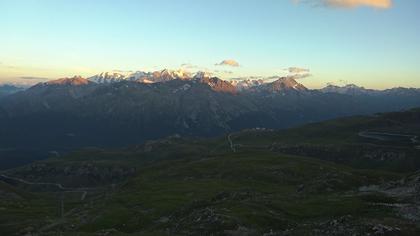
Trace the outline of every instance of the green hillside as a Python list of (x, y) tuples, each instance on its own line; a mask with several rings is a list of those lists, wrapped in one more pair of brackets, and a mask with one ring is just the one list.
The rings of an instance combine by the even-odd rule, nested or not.
[[(6, 235), (31, 233), (35, 235), (304, 235), (418, 235), (420, 231), (420, 212), (418, 207), (419, 153), (417, 141), (410, 138), (418, 134), (418, 110), (402, 113), (382, 114), (377, 116), (347, 118), (309, 125), (288, 130), (275, 131), (260, 129), (247, 130), (212, 139), (183, 138), (176, 136), (149, 142), (130, 148), (117, 150), (85, 149), (63, 157), (53, 158), (3, 172), (0, 183), (0, 233)], [(360, 136), (363, 131), (368, 137)]]

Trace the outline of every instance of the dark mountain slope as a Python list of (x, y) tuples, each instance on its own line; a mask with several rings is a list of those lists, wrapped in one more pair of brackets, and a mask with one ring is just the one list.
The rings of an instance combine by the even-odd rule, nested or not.
[[(6, 97), (0, 101), (0, 149), (15, 150), (36, 149), (45, 155), (50, 152), (64, 152), (75, 148), (88, 146), (117, 147), (131, 145), (175, 134), (190, 136), (215, 136), (248, 128), (261, 127), (273, 129), (281, 129), (299, 125), (338, 117), (406, 109), (420, 104), (420, 94), (415, 90), (403, 90), (399, 89), (383, 92), (379, 95), (362, 95), (358, 96), (335, 93), (326, 93), (315, 90), (309, 90), (290, 78), (281, 78), (271, 83), (266, 83), (254, 88), (239, 92), (231, 83), (219, 79), (203, 76), (189, 79), (164, 79), (165, 82), (149, 83), (125, 80), (118, 82), (100, 84), (78, 77), (62, 79), (39, 84), (25, 91)], [(14, 154), (8, 151), (7, 155), (13, 158)]]

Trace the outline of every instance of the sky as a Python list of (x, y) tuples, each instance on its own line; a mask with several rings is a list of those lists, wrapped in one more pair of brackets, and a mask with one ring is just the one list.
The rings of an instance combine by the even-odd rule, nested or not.
[(420, 25), (418, 21), (420, 1), (412, 0), (203, 0), (28, 0), (0, 0), (0, 83), (20, 83), (31, 84), (45, 80), (79, 75), (88, 77), (103, 71), (121, 70), (126, 71), (149, 71), (167, 69), (207, 70), (224, 79), (252, 76), (283, 76), (295, 72), (297, 68), (309, 75), (301, 77), (300, 82), (311, 88), (318, 88), (330, 83), (338, 85), (352, 83), (370, 88), (382, 89), (399, 86), (408, 87), (420, 87)]

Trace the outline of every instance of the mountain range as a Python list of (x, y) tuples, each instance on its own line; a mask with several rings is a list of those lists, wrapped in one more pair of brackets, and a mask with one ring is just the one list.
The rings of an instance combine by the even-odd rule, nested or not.
[(24, 91), (20, 91), (0, 99), (0, 152), (1, 156), (14, 156), (23, 157), (10, 150), (31, 150), (32, 155), (39, 152), (41, 156), (51, 152), (59, 153), (85, 146), (114, 147), (124, 146), (176, 134), (184, 136), (214, 136), (243, 129), (259, 127), (271, 129), (281, 129), (308, 123), (339, 117), (402, 110), (420, 106), (420, 89), (398, 88), (383, 90), (371, 90), (351, 85), (343, 87), (329, 86), (320, 90), (306, 88), (292, 77), (271, 77), (267, 79), (224, 80), (203, 72), (193, 74), (183, 71), (162, 70), (154, 72), (113, 73), (103, 73), (87, 78), (77, 77), (60, 79), (37, 84)]

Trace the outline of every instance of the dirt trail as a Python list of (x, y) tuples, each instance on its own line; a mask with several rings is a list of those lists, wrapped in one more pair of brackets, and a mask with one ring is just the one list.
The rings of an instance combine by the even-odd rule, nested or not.
[(65, 187), (61, 184), (57, 183), (39, 182), (32, 182), (15, 177), (8, 176), (3, 174), (0, 175), (0, 176), (6, 179), (8, 179), (16, 181), (29, 185), (49, 185), (54, 186), (58, 188), (64, 192), (66, 192), (71, 193), (69, 192), (81, 193), (81, 200), (83, 201), (88, 193), (86, 189), (76, 188), (67, 188)]

